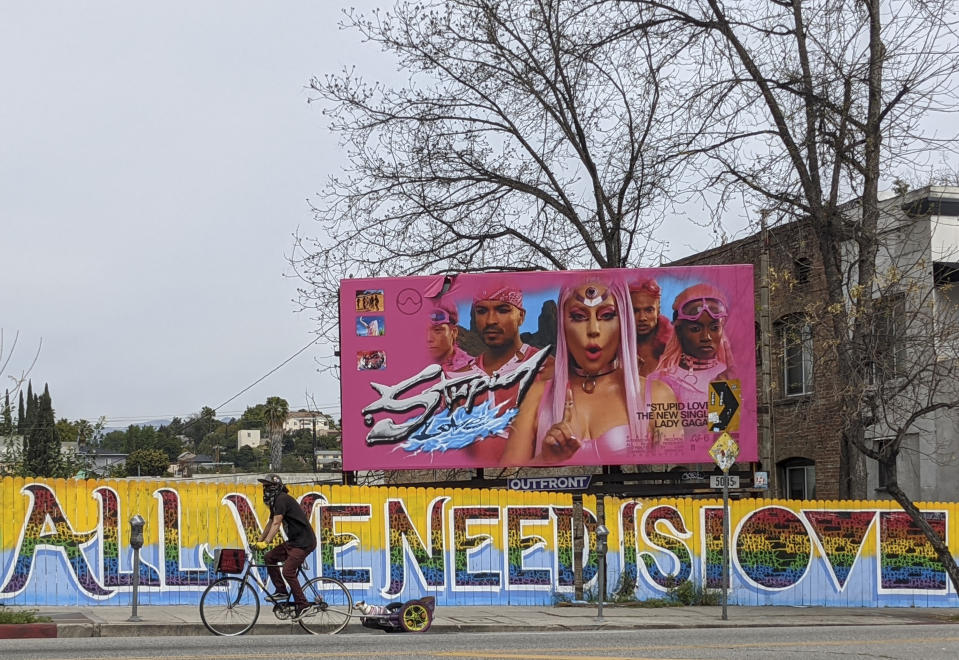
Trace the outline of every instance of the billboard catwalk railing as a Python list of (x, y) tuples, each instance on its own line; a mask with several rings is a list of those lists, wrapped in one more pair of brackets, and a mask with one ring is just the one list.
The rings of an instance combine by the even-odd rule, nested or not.
[[(291, 485), (291, 490), (316, 529), (319, 545), (309, 561), (310, 574), (334, 576), (347, 584), (356, 599), (378, 604), (432, 594), (440, 605), (544, 605), (575, 596), (574, 555), (579, 557), (585, 595), (597, 593), (597, 497), (583, 495), (583, 547), (574, 547), (574, 501), (571, 494), (499, 490)], [(269, 516), (258, 487), (237, 484), (131, 481), (37, 480), (5, 478), (0, 481), (0, 605), (129, 605), (133, 573), (129, 519), (138, 513), (146, 520), (139, 572), (139, 601), (141, 605), (194, 604), (216, 574), (211, 571), (213, 551), (219, 547), (248, 547)], [(926, 538), (892, 502), (743, 499), (731, 502), (730, 604), (746, 605), (907, 606), (959, 606), (959, 601)], [(722, 571), (722, 506), (719, 500), (665, 499), (630, 500), (607, 497), (603, 502), (604, 524), (610, 531), (606, 561), (609, 599), (658, 599), (683, 582), (718, 590)], [(920, 504), (924, 516), (956, 551), (956, 503)]]

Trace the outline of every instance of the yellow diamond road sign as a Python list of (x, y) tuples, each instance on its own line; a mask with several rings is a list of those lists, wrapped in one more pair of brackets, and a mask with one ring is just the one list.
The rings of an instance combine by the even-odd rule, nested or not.
[(728, 471), (734, 463), (739, 453), (739, 448), (738, 444), (729, 433), (723, 432), (709, 450), (709, 453), (720, 468), (724, 473)]

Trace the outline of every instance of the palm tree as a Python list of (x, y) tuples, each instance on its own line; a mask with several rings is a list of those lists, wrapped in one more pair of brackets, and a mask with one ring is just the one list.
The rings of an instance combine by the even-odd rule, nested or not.
[(289, 412), (289, 403), (281, 397), (268, 397), (264, 407), (264, 414), (270, 439), (270, 471), (280, 471), (282, 462), (282, 449), (283, 427)]

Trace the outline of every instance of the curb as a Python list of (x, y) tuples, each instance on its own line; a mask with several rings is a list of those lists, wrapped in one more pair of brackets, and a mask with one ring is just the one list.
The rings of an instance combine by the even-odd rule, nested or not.
[[(180, 636), (213, 636), (202, 624), (186, 623), (127, 624), (123, 623), (67, 623), (63, 624), (26, 624), (22, 625), (0, 626), (0, 639), (33, 638), (84, 638), (101, 637), (106, 638)], [(493, 627), (488, 624), (462, 623), (434, 624), (428, 633), (464, 633), (519, 632), (623, 630), (647, 630), (723, 628), (736, 627), (742, 628), (769, 627), (770, 623), (735, 621), (693, 622), (639, 621), (627, 624), (620, 622), (600, 621), (545, 624), (512, 625), (505, 629)], [(297, 625), (282, 623), (256, 624), (247, 635), (308, 634)], [(777, 624), (773, 627), (802, 627), (809, 624), (800, 621)], [(851, 623), (835, 622), (829, 625), (862, 625)], [(349, 629), (343, 633), (349, 634)]]
[(33, 623), (29, 624), (0, 624), (0, 639), (44, 638), (56, 638), (58, 635), (57, 624), (49, 623)]

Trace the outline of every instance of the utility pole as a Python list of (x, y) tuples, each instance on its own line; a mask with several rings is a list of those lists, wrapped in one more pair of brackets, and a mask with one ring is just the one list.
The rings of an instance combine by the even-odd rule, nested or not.
[(774, 441), (772, 434), (771, 360), (770, 340), (771, 324), (769, 302), (769, 241), (767, 223), (768, 210), (763, 208), (760, 212), (761, 227), (760, 272), (760, 299), (759, 304), (761, 377), (760, 398), (760, 450), (759, 454), (763, 469), (767, 471), (769, 479), (769, 492), (774, 498), (777, 492), (776, 463)]
[(318, 470), (317, 461), (317, 446), (316, 423), (315, 414), (312, 418), (312, 457), (313, 471), (315, 474)]

